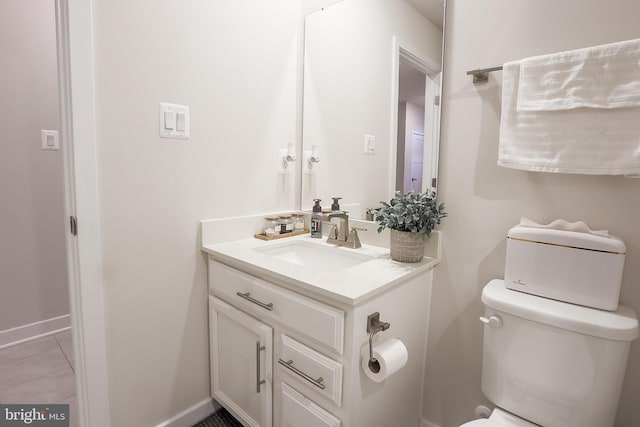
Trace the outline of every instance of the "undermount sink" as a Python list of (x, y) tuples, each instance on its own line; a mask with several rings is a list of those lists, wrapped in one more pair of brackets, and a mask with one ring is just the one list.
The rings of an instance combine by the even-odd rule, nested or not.
[(371, 260), (373, 257), (365, 254), (356, 252), (357, 250), (344, 248), (330, 245), (323, 243), (317, 243), (306, 241), (297, 240), (266, 248), (255, 248), (254, 250), (279, 260), (305, 267), (315, 273), (328, 273), (343, 270)]

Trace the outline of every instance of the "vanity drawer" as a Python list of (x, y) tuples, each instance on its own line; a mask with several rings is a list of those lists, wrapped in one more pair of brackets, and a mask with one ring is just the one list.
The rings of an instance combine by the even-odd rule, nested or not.
[(277, 360), (278, 366), (281, 370), (290, 374), (301, 384), (314, 390), (332, 400), (336, 405), (341, 406), (342, 377), (343, 369), (342, 364), (321, 354), (301, 343), (285, 335), (281, 335), (281, 350)]
[(211, 286), (211, 292), (222, 297), (229, 302), (262, 318), (274, 319), (337, 351), (339, 355), (343, 355), (344, 331), (344, 312), (285, 289), (215, 261), (209, 261), (209, 282)]
[[(316, 427), (341, 427), (341, 420), (322, 408), (306, 397), (285, 383), (282, 383), (282, 416), (283, 420), (295, 420), (295, 426)], [(293, 425), (288, 423), (286, 425)]]

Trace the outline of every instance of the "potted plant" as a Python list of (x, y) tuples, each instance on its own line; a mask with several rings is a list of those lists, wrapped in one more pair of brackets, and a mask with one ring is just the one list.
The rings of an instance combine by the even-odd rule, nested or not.
[(404, 193), (397, 191), (389, 203), (381, 202), (382, 206), (375, 212), (375, 219), (379, 226), (378, 233), (388, 227), (391, 231), (390, 249), (391, 257), (395, 260), (405, 262), (420, 262), (424, 255), (424, 247), (429, 236), (434, 228), (447, 214), (444, 210), (444, 203), (436, 204), (436, 191), (427, 190), (423, 193), (411, 192)]

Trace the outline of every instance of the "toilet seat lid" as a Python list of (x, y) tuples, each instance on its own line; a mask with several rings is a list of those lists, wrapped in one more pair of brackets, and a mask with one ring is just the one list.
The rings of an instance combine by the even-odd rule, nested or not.
[(539, 427), (539, 426), (526, 420), (499, 408), (495, 408), (489, 418), (485, 419), (479, 419), (468, 422), (459, 427)]

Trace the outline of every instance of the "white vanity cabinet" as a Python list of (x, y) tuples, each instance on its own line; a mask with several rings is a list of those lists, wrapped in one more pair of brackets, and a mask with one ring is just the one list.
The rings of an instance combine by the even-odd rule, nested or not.
[[(222, 262), (225, 258), (216, 258), (215, 252), (209, 252), (209, 286), (212, 396), (246, 426), (303, 427), (361, 427), (418, 426), (421, 412), (422, 385), (432, 273), (432, 268), (420, 268), (380, 290), (355, 300), (302, 286), (286, 279), (280, 280), (250, 268), (245, 272), (243, 266), (232, 262), (233, 267)], [(406, 366), (382, 382), (374, 382), (365, 375), (361, 366), (363, 356), (368, 355), (367, 317), (374, 312), (380, 312), (380, 320), (392, 324), (388, 330), (375, 335), (374, 344), (390, 338), (399, 338), (407, 348), (409, 356)], [(416, 268), (395, 265), (396, 268)]]
[(272, 426), (272, 328), (215, 297), (209, 296), (211, 366), (211, 392), (213, 397), (227, 408), (246, 425), (268, 427)]

